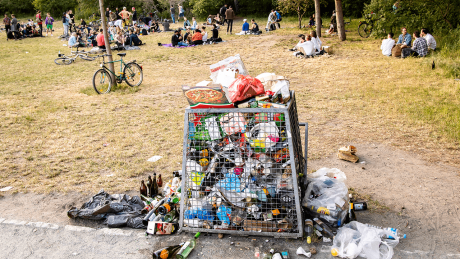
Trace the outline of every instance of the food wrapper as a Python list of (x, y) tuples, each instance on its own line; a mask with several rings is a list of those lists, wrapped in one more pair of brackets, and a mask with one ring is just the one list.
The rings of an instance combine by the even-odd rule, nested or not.
[(244, 117), (241, 113), (227, 113), (229, 114), (221, 115), (219, 118), (220, 123), (223, 131), (228, 135), (230, 135), (241, 132), (244, 132), (247, 123)]
[(148, 224), (147, 231), (145, 231), (149, 234), (154, 235), (168, 235), (174, 233), (177, 228), (177, 224), (175, 223), (167, 223), (163, 222), (149, 221)]
[(228, 69), (233, 71), (241, 75), (248, 75), (248, 73), (238, 53), (237, 55), (227, 58), (217, 63), (210, 66), (211, 78), (213, 82), (217, 82), (217, 78), (219, 74), (219, 71)]

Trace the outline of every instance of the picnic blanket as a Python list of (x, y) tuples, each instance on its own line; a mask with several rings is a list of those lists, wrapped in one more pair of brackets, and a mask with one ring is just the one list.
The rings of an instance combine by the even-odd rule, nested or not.
[[(187, 46), (176, 46), (173, 48), (183, 48), (190, 47), (194, 47), (197, 45), (189, 45)], [(162, 44), (163, 47), (173, 47), (172, 44)]]

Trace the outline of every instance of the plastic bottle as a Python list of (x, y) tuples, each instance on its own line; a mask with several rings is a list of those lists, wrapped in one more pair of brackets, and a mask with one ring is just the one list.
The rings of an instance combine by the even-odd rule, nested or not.
[(270, 249), (269, 254), (265, 254), (263, 258), (264, 259), (272, 259), (273, 258), (274, 250), (275, 249)]
[(313, 221), (310, 219), (306, 219), (305, 222), (305, 230), (307, 237), (307, 243), (310, 244), (311, 244), (311, 236), (313, 232)]
[(401, 239), (406, 239), (407, 237), (407, 235), (405, 234), (399, 233), (399, 230), (395, 228), (384, 228), (369, 224), (365, 224), (366, 226), (377, 229), (382, 230), (389, 231), (393, 233), (393, 235), (388, 235), (390, 236), (385, 235), (381, 238), (394, 239), (395, 239), (395, 236), (399, 237)]

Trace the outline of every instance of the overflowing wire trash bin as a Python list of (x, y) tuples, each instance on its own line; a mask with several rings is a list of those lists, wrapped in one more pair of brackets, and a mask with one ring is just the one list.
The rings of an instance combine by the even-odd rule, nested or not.
[[(182, 231), (197, 232), (223, 233), (241, 235), (258, 235), (299, 238), (303, 236), (301, 196), (306, 182), (305, 159), (302, 153), (302, 146), (294, 91), (290, 91), (291, 98), (284, 108), (230, 108), (196, 109), (187, 108), (185, 112), (184, 125), (183, 160), (179, 226)], [(309, 142), (306, 134), (305, 143)]]

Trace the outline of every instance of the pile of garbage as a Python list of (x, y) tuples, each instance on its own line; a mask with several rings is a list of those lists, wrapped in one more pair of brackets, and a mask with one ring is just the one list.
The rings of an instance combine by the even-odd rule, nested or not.
[[(289, 145), (293, 138), (287, 121), (288, 109), (294, 97), (289, 90), (289, 81), (285, 78), (268, 72), (253, 78), (249, 75), (240, 57), (236, 55), (210, 66), (210, 77), (213, 81), (202, 81), (193, 87), (183, 86), (184, 94), (190, 104), (189, 119), (185, 147), (186, 161), (184, 178), (187, 194), (184, 203), (184, 225), (190, 228), (198, 228), (258, 232), (276, 232), (299, 233), (301, 228), (301, 212), (296, 210), (295, 188), (298, 178), (291, 169), (293, 153)], [(206, 112), (194, 112), (193, 109), (207, 108)], [(240, 108), (263, 108), (258, 110), (244, 110)], [(272, 108), (285, 108), (275, 112)]]

